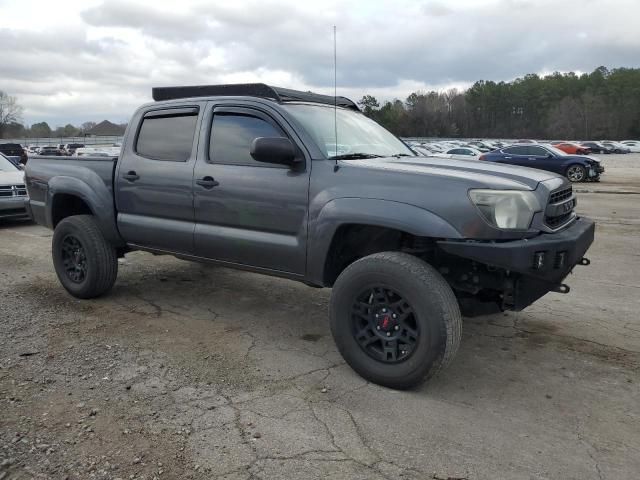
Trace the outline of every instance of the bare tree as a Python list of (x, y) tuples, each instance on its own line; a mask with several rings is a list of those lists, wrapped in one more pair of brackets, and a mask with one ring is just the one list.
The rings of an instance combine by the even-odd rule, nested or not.
[(16, 123), (21, 120), (22, 113), (23, 109), (17, 102), (16, 98), (8, 95), (8, 94), (0, 90), (0, 138), (6, 126), (12, 123)]

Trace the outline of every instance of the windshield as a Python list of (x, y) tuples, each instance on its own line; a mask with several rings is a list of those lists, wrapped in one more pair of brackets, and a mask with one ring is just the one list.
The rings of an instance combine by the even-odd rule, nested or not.
[(565, 152), (553, 146), (545, 146), (546, 149), (554, 153), (559, 156), (566, 156), (569, 155)]
[[(324, 154), (329, 158), (357, 158), (399, 156), (414, 156), (413, 152), (401, 141), (377, 123), (358, 112), (340, 108), (336, 109), (334, 118), (334, 108), (317, 105), (297, 104), (288, 104), (284, 106), (302, 125), (315, 141)], [(337, 116), (337, 145), (336, 140), (335, 119)]]
[(8, 159), (2, 154), (0, 152), (0, 171), (9, 171), (13, 172), (19, 169)]

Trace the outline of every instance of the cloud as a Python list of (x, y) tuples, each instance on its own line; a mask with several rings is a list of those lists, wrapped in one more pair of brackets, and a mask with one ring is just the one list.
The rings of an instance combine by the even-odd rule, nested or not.
[(637, 0), (460, 0), (451, 3), (441, 0), (382, 2), (358, 0), (347, 3), (338, 0), (276, 1), (134, 0), (64, 0), (51, 5), (31, 0), (3, 1), (3, 14), (0, 18), (0, 88), (16, 96), (24, 107), (27, 122), (47, 120), (55, 124), (107, 118), (124, 122), (138, 104), (149, 100), (151, 86), (166, 85), (259, 81), (329, 93), (333, 91), (333, 54), (332, 25), (338, 25), (338, 79), (340, 92), (357, 97), (370, 92), (383, 99), (400, 98), (417, 89), (464, 87), (479, 79), (509, 80), (527, 73), (577, 70), (590, 71), (600, 65), (640, 67), (640, 40), (635, 19)]

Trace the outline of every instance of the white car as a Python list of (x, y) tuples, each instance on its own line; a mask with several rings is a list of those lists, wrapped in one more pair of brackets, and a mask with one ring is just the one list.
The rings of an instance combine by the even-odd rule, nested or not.
[(631, 153), (631, 149), (627, 145), (614, 141), (609, 141), (605, 140), (601, 142), (601, 143), (607, 147), (613, 149), (613, 153)]
[(455, 159), (466, 160), (475, 160), (479, 159), (482, 154), (479, 150), (469, 147), (458, 147), (448, 150), (441, 154), (437, 154), (438, 157)]
[(27, 191), (24, 182), (24, 172), (8, 159), (7, 157), (0, 153), (0, 219), (29, 219), (28, 200)]
[(118, 157), (120, 153), (120, 147), (87, 147), (76, 149), (73, 155), (78, 157), (85, 156), (110, 157)]
[(636, 153), (640, 153), (640, 140), (625, 140), (620, 142), (622, 144), (629, 148), (631, 152)]

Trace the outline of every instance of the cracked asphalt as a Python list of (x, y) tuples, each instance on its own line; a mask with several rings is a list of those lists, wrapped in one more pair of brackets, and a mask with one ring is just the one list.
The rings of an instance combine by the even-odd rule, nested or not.
[(465, 319), (461, 348), (451, 367), (417, 390), (400, 392), (366, 383), (344, 364), (331, 339), (327, 319), (328, 292), (288, 281), (137, 252), (121, 261), (118, 281), (109, 296), (86, 302), (69, 297), (56, 280), (50, 257), (51, 232), (32, 224), (0, 224), (0, 479), (324, 479), (638, 479), (640, 466), (640, 154), (604, 157), (607, 173), (600, 183), (578, 185), (580, 212), (598, 219), (596, 241), (589, 253), (591, 267), (577, 267), (567, 282), (573, 288), (569, 295), (549, 294), (524, 312)]

